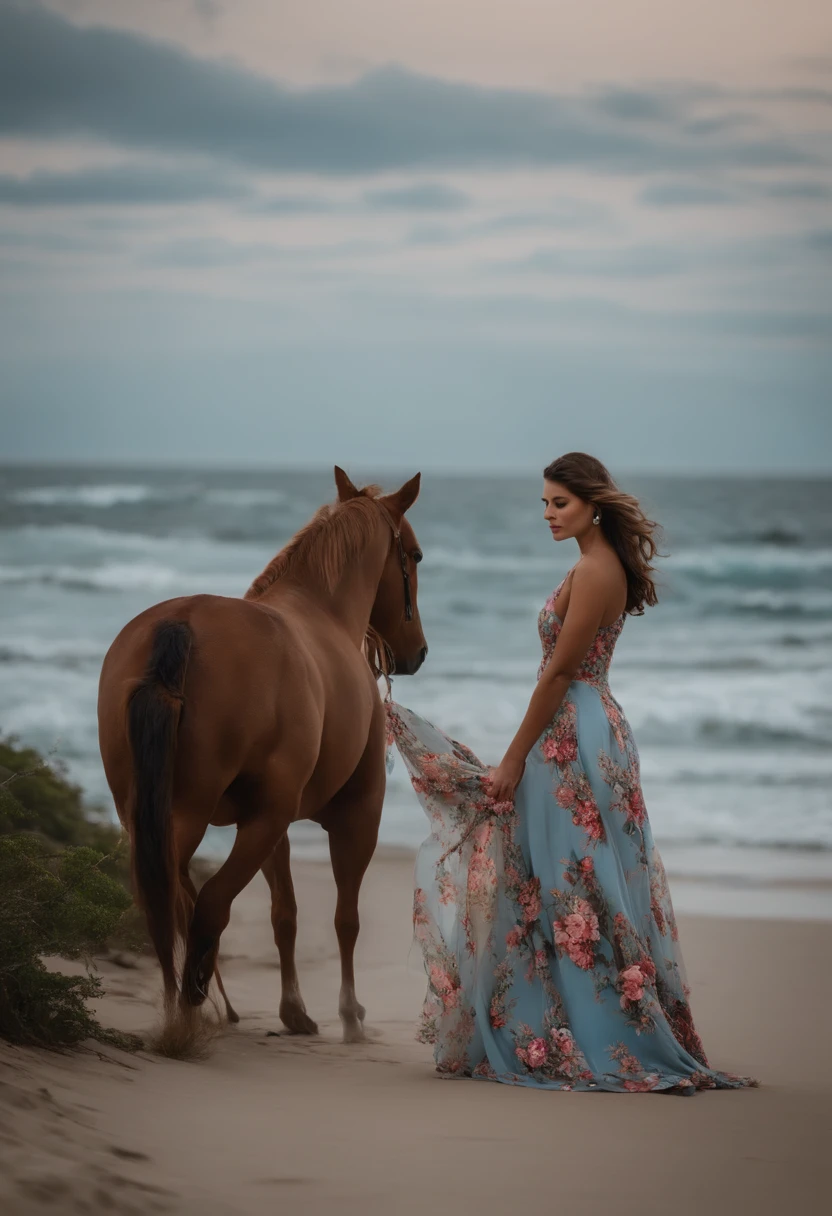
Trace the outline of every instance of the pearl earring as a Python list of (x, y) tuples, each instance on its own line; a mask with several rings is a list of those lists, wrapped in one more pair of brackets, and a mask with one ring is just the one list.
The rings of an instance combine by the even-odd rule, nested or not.
[(596, 511), (592, 521), (593, 525), (599, 525), (601, 520), (600, 514)]

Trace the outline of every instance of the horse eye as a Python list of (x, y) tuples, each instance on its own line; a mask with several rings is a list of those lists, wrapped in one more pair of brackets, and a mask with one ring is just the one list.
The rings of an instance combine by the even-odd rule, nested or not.
[(422, 561), (423, 557), (423, 553), (417, 549), (413, 554), (413, 561), (418, 564)]

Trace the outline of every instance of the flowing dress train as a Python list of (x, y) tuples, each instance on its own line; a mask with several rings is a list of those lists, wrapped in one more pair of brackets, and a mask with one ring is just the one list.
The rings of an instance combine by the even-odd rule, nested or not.
[[(468, 1076), (547, 1089), (637, 1091), (743, 1087), (757, 1081), (711, 1068), (693, 1023), (675, 919), (665, 872), (651, 832), (641, 788), (638, 753), (628, 722), (608, 686), (608, 668), (625, 617), (599, 630), (559, 710), (530, 753), (513, 803), (495, 803), (488, 795), (487, 768), (468, 748), (395, 701), (387, 701), (388, 744), (397, 746), (431, 827), (416, 861), (414, 925), (429, 981), (420, 1023), (420, 1038), (433, 1044), (437, 1070), (446, 1076)], [(543, 652), (538, 679), (554, 650), (562, 623), (552, 610), (563, 581), (540, 611), (539, 626)]]

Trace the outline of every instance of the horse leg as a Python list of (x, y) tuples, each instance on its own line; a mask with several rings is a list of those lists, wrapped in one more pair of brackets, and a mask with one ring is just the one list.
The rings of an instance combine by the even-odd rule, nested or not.
[[(179, 907), (181, 919), (180, 928), (182, 938), (186, 943), (197, 897), (197, 891), (190, 873), (190, 862), (205, 833), (205, 825), (202, 816), (180, 814), (174, 821), (174, 834), (175, 850), (177, 859), (181, 901)], [(231, 1023), (239, 1023), (239, 1016), (230, 1004), (217, 967), (216, 980), (225, 1005), (227, 1020)]]
[(360, 926), (358, 904), (361, 883), (375, 849), (381, 812), (381, 798), (376, 806), (363, 800), (350, 806), (340, 805), (335, 819), (329, 829), (330, 856), (337, 889), (335, 924), (341, 959), (341, 985), (339, 997), (339, 1015), (342, 1022), (344, 1043), (363, 1041), (365, 1037), (363, 1027), (365, 1010), (355, 997), (354, 952)]
[(286, 830), (299, 801), (297, 796), (291, 799), (290, 815), (278, 817), (274, 810), (275, 804), (287, 806), (286, 800), (270, 798), (260, 810), (239, 827), (229, 856), (217, 872), (204, 885), (198, 894), (191, 923), (182, 985), (183, 997), (190, 1005), (201, 1005), (206, 998), (210, 982), (215, 970), (219, 939), (229, 920), (232, 901), (253, 878)]
[[(188, 931), (188, 926), (193, 915), (193, 911), (197, 898), (197, 891), (190, 873), (187, 862), (180, 861), (180, 881), (183, 891), (183, 902), (187, 900), (186, 909), (186, 924), (183, 936), (187, 941)], [(231, 1005), (221, 978), (218, 965), (217, 965), (214, 973), (216, 981), (224, 1003), (228, 1022), (232, 1024), (239, 1023), (240, 1017)]]
[(240, 1016), (231, 1005), (223, 985), (218, 966), (215, 966), (215, 976), (219, 990), (222, 996), (225, 1006), (227, 1019), (230, 1024), (237, 1024), (240, 1020)]
[[(205, 833), (205, 826), (202, 817), (181, 815), (174, 819), (174, 837), (181, 899), (179, 904), (180, 928), (182, 938), (186, 943), (197, 897), (197, 891), (190, 873), (190, 862)], [(227, 1020), (231, 1023), (239, 1023), (239, 1016), (230, 1004), (217, 967), (216, 980), (225, 1005)]]
[(376, 846), (385, 788), (383, 709), (379, 699), (378, 716), (382, 721), (374, 720), (366, 750), (353, 776), (329, 804), (320, 821), (328, 832), (331, 861), (337, 889), (335, 924), (341, 959), (341, 986), (339, 998), (339, 1013), (343, 1027), (343, 1042), (362, 1042), (365, 1037), (363, 1026), (365, 1010), (356, 998), (354, 974), (354, 951), (360, 927), (358, 908), (360, 886)]
[(262, 871), (269, 885), (271, 893), (271, 916), (276, 946), (279, 952), (281, 972), (281, 997), (279, 1015), (286, 1029), (292, 1034), (318, 1034), (318, 1026), (308, 1015), (300, 992), (295, 963), (295, 945), (297, 926), (297, 909), (290, 867), (290, 844), (288, 835), (284, 835), (262, 867)]

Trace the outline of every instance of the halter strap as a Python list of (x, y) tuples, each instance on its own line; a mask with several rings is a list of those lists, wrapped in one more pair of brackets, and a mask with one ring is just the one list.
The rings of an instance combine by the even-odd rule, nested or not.
[(392, 517), (385, 506), (375, 499), (377, 505), (385, 518), (391, 529), (394, 539), (397, 544), (403, 581), (404, 599), (404, 615), (406, 621), (413, 621), (413, 608), (409, 572), (407, 566), (407, 561), (400, 530), (395, 524)]

